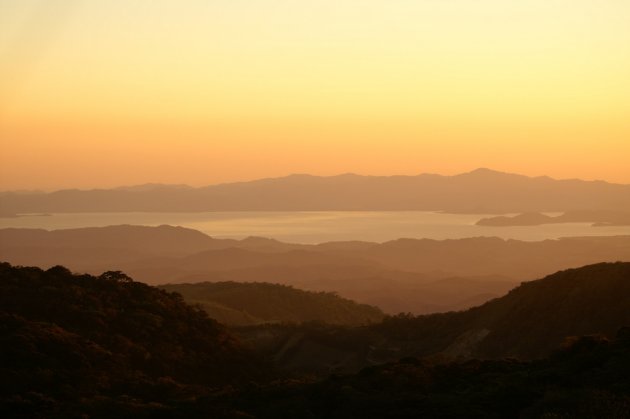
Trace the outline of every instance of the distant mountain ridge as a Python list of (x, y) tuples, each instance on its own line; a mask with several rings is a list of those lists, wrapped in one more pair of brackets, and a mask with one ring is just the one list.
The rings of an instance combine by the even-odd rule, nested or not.
[(630, 236), (571, 238), (530, 242), (484, 237), (454, 240), (400, 239), (383, 243), (359, 242), (334, 242), (311, 245), (285, 243), (275, 240), (252, 237), (243, 240), (217, 239), (187, 228), (167, 226), (152, 227), (123, 225), (119, 226), (48, 231), (33, 229), (0, 229), (0, 259), (15, 264), (47, 268), (61, 264), (77, 272), (98, 274), (106, 270), (121, 270), (138, 280), (153, 284), (237, 281), (278, 283), (309, 291), (337, 292), (340, 296), (365, 304), (377, 306), (387, 313), (410, 312), (417, 314), (464, 309), (502, 295), (521, 281), (535, 279), (549, 272), (600, 262), (630, 261)]
[(183, 185), (159, 185), (152, 184), (112, 189), (78, 190), (63, 190), (47, 193), (25, 193), (0, 192), (0, 214), (91, 212), (127, 212), (131, 211), (154, 212), (251, 211), (279, 211), (410, 210), (482, 213), (547, 212), (575, 210), (610, 210), (630, 208), (630, 185), (613, 184), (601, 181), (557, 180), (547, 177), (530, 177), (484, 169), (478, 169), (471, 172), (453, 176), (426, 174), (414, 176), (367, 176), (348, 174), (326, 177), (299, 175), (223, 184), (194, 188)]

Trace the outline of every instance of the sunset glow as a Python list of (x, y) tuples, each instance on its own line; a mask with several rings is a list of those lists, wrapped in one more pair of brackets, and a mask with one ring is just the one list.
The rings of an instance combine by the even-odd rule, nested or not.
[(594, 179), (630, 184), (630, 2), (623, 0), (532, 0), (524, 2), (493, 0), (349, 1), (229, 0), (176, 2), (172, 1), (71, 1), (0, 0), (0, 189), (54, 189), (72, 187), (106, 187), (153, 182), (199, 185), (299, 173), (330, 175), (347, 172), (384, 175), (431, 172), (453, 174), (483, 167), (535, 176)]

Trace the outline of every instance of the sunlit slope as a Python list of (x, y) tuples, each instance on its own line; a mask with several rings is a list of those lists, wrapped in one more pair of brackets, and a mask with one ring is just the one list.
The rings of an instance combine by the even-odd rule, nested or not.
[(342, 325), (364, 325), (381, 321), (384, 315), (378, 308), (354, 302), (340, 297), (332, 293), (304, 291), (283, 285), (266, 283), (204, 282), (193, 284), (174, 284), (161, 286), (160, 288), (181, 294), (188, 303), (197, 304), (207, 312), (210, 317), (229, 325), (246, 325), (272, 323), (292, 323), (315, 322)]

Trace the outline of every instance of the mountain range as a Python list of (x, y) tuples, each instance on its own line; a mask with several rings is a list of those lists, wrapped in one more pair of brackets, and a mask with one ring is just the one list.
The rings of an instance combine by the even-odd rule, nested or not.
[(549, 272), (604, 261), (630, 261), (630, 236), (570, 238), (530, 242), (492, 238), (476, 238), (453, 240), (401, 239), (383, 243), (359, 242), (333, 242), (314, 245), (292, 244), (264, 238), (249, 238), (241, 240), (216, 239), (194, 230), (178, 227), (113, 226), (107, 227), (46, 231), (34, 229), (0, 229), (0, 259), (15, 264), (47, 268), (61, 264), (76, 272), (98, 274), (107, 270), (122, 270), (137, 280), (153, 284), (233, 281), (238, 282), (264, 282), (288, 285), (310, 291), (336, 292), (342, 297), (378, 307), (387, 313), (410, 312), (417, 314), (464, 309), (502, 295), (520, 282), (535, 279)]
[(426, 174), (414, 176), (365, 176), (350, 174), (326, 177), (299, 175), (194, 188), (183, 185), (166, 185), (152, 184), (111, 189), (79, 190), (63, 190), (47, 193), (0, 192), (0, 213), (6, 216), (27, 213), (110, 212), (132, 212), (272, 211), (413, 210), (476, 213), (548, 212), (578, 210), (621, 210), (630, 208), (630, 185), (614, 184), (602, 181), (558, 180), (547, 177), (530, 177), (499, 172), (488, 169), (478, 169), (471, 172), (453, 176)]

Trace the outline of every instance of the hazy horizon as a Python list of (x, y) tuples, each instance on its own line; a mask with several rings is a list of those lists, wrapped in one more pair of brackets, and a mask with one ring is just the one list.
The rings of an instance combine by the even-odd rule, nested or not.
[(261, 212), (236, 211), (232, 212), (186, 213), (88, 213), (54, 214), (46, 216), (23, 216), (11, 218), (0, 218), (0, 230), (9, 228), (30, 229), (44, 229), (49, 231), (126, 225), (139, 226), (178, 226), (193, 229), (217, 239), (244, 239), (248, 237), (260, 237), (289, 243), (316, 244), (334, 242), (357, 241), (382, 243), (403, 238), (412, 239), (451, 240), (481, 237), (491, 237), (506, 240), (534, 241), (553, 240), (569, 237), (593, 237), (630, 236), (630, 225), (594, 227), (588, 222), (579, 222), (532, 226), (512, 226), (504, 227), (482, 226), (474, 224), (488, 214), (448, 214), (436, 212), (408, 211), (327, 211)]
[(254, 182), (262, 180), (279, 179), (302, 176), (310, 177), (333, 178), (347, 176), (370, 177), (412, 177), (428, 175), (431, 176), (452, 177), (469, 174), (477, 172), (485, 172), (510, 175), (523, 176), (530, 178), (548, 178), (561, 181), (574, 180), (589, 182), (604, 182), (617, 185), (630, 185), (630, 181), (626, 182), (617, 182), (605, 179), (599, 178), (561, 177), (555, 177), (544, 174), (528, 174), (505, 171), (501, 171), (486, 167), (477, 167), (463, 172), (445, 173), (422, 172), (406, 173), (360, 173), (347, 171), (343, 172), (327, 174), (303, 173), (288, 173), (275, 176), (268, 176), (257, 178), (240, 178), (230, 179), (213, 183), (186, 183), (149, 181), (141, 183), (127, 184), (112, 184), (77, 186), (71, 184), (61, 187), (39, 188), (35, 187), (29, 188), (4, 189), (0, 188), (0, 193), (7, 192), (18, 192), (47, 193), (64, 190), (120, 189), (130, 189), (155, 186), (203, 188), (204, 187), (241, 183)]

